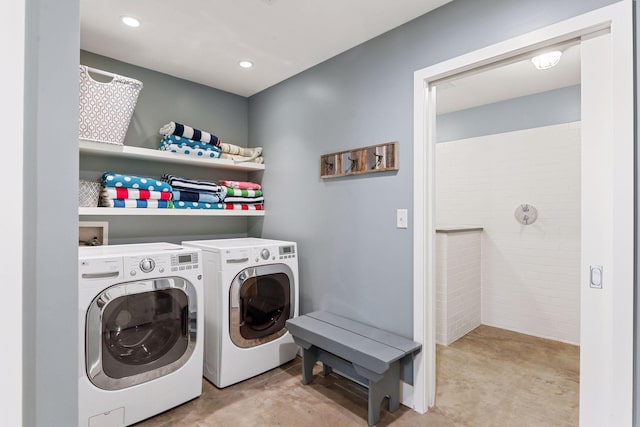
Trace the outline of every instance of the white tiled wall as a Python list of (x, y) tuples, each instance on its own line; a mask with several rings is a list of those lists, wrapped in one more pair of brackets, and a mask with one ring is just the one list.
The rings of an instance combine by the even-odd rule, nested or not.
[(436, 232), (436, 343), (444, 345), (448, 345), (466, 334), (481, 324), (481, 230), (444, 233)]
[[(483, 226), (482, 241), (482, 323), (528, 334), (578, 344), (580, 296), (579, 288), (580, 233), (580, 123), (571, 123), (443, 143), (436, 146), (436, 224), (477, 224)], [(537, 222), (529, 226), (522, 225), (514, 219), (514, 210), (520, 203), (529, 203), (537, 207), (539, 215)]]

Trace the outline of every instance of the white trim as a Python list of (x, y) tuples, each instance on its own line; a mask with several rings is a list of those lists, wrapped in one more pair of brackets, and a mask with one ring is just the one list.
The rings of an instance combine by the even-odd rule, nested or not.
[(413, 394), (414, 390), (413, 386), (401, 380), (400, 383), (400, 402), (404, 405), (408, 407), (413, 407)]
[[(427, 154), (433, 150), (434, 121), (429, 119), (433, 114), (426, 98), (433, 98), (429, 85), (437, 80), (510, 58), (532, 50), (577, 38), (611, 26), (613, 69), (613, 141), (620, 142), (615, 149), (616, 166), (620, 160), (621, 168), (615, 170), (613, 196), (615, 226), (613, 230), (616, 281), (619, 286), (612, 290), (611, 325), (608, 332), (611, 337), (612, 360), (610, 385), (600, 393), (612, 393), (610, 407), (590, 407), (585, 409), (605, 414), (611, 420), (606, 425), (630, 425), (632, 414), (633, 347), (633, 179), (632, 159), (633, 133), (632, 14), (632, 0), (623, 1), (452, 59), (414, 72), (414, 238), (414, 340), (423, 344), (424, 350), (417, 356), (414, 371), (414, 410), (423, 413), (433, 404), (435, 399), (435, 359), (432, 349), (435, 345), (435, 335), (432, 331), (434, 310), (433, 301), (433, 199), (433, 156)], [(587, 412), (581, 412), (581, 418), (586, 416)]]
[(3, 329), (3, 339), (11, 343), (10, 351), (5, 351), (2, 357), (3, 371), (2, 386), (0, 386), (0, 411), (3, 425), (22, 426), (22, 396), (23, 392), (22, 379), (23, 364), (22, 359), (22, 340), (23, 243), (23, 205), (23, 166), (24, 80), (25, 18), (26, 0), (3, 1), (0, 7), (0, 16), (10, 17), (4, 22), (0, 31), (0, 46), (5, 57), (12, 59), (3, 63), (0, 84), (0, 92), (4, 95), (0, 114), (8, 125), (4, 130), (6, 140), (19, 142), (3, 153), (3, 165), (6, 176), (11, 177), (12, 184), (4, 187), (6, 199), (11, 200), (12, 208), (3, 210), (2, 219), (3, 225), (3, 242), (5, 249), (2, 254), (3, 283), (3, 300), (8, 302), (0, 312), (0, 324), (8, 326)]

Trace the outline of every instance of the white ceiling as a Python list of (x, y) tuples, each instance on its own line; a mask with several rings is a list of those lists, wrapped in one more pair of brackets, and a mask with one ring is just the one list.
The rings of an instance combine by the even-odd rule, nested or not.
[(572, 46), (559, 48), (563, 53), (559, 63), (555, 67), (544, 70), (537, 70), (530, 61), (533, 53), (519, 61), (507, 64), (483, 71), (461, 76), (452, 80), (448, 79), (440, 84), (436, 84), (437, 114), (442, 114), (492, 103), (560, 88), (573, 85), (580, 84), (580, 46), (576, 44)]
[[(244, 96), (254, 94), (446, 3), (452, 0), (167, 0), (81, 0), (81, 49)], [(125, 27), (120, 20), (121, 15), (131, 15), (142, 21), (139, 28)], [(256, 64), (252, 69), (241, 69), (237, 62), (247, 58)]]

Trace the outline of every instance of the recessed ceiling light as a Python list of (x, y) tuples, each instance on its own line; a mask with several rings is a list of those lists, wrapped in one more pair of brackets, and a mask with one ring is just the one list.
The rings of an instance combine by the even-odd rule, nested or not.
[(246, 60), (243, 60), (239, 61), (239, 66), (243, 68), (250, 68), (254, 65), (252, 61)]
[(536, 56), (531, 59), (532, 62), (537, 69), (542, 70), (547, 69), (553, 67), (559, 63), (562, 53), (561, 51), (550, 51), (552, 52), (547, 52)]
[(121, 21), (126, 25), (132, 27), (139, 27), (140, 25), (140, 21), (134, 17), (128, 16), (124, 15), (126, 16), (121, 16)]

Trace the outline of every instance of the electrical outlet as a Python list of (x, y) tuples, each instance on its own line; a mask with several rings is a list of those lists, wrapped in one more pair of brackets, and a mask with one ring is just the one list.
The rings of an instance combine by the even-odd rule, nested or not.
[(397, 209), (397, 225), (396, 223), (397, 228), (401, 228), (404, 229), (408, 228), (408, 210), (406, 209)]

